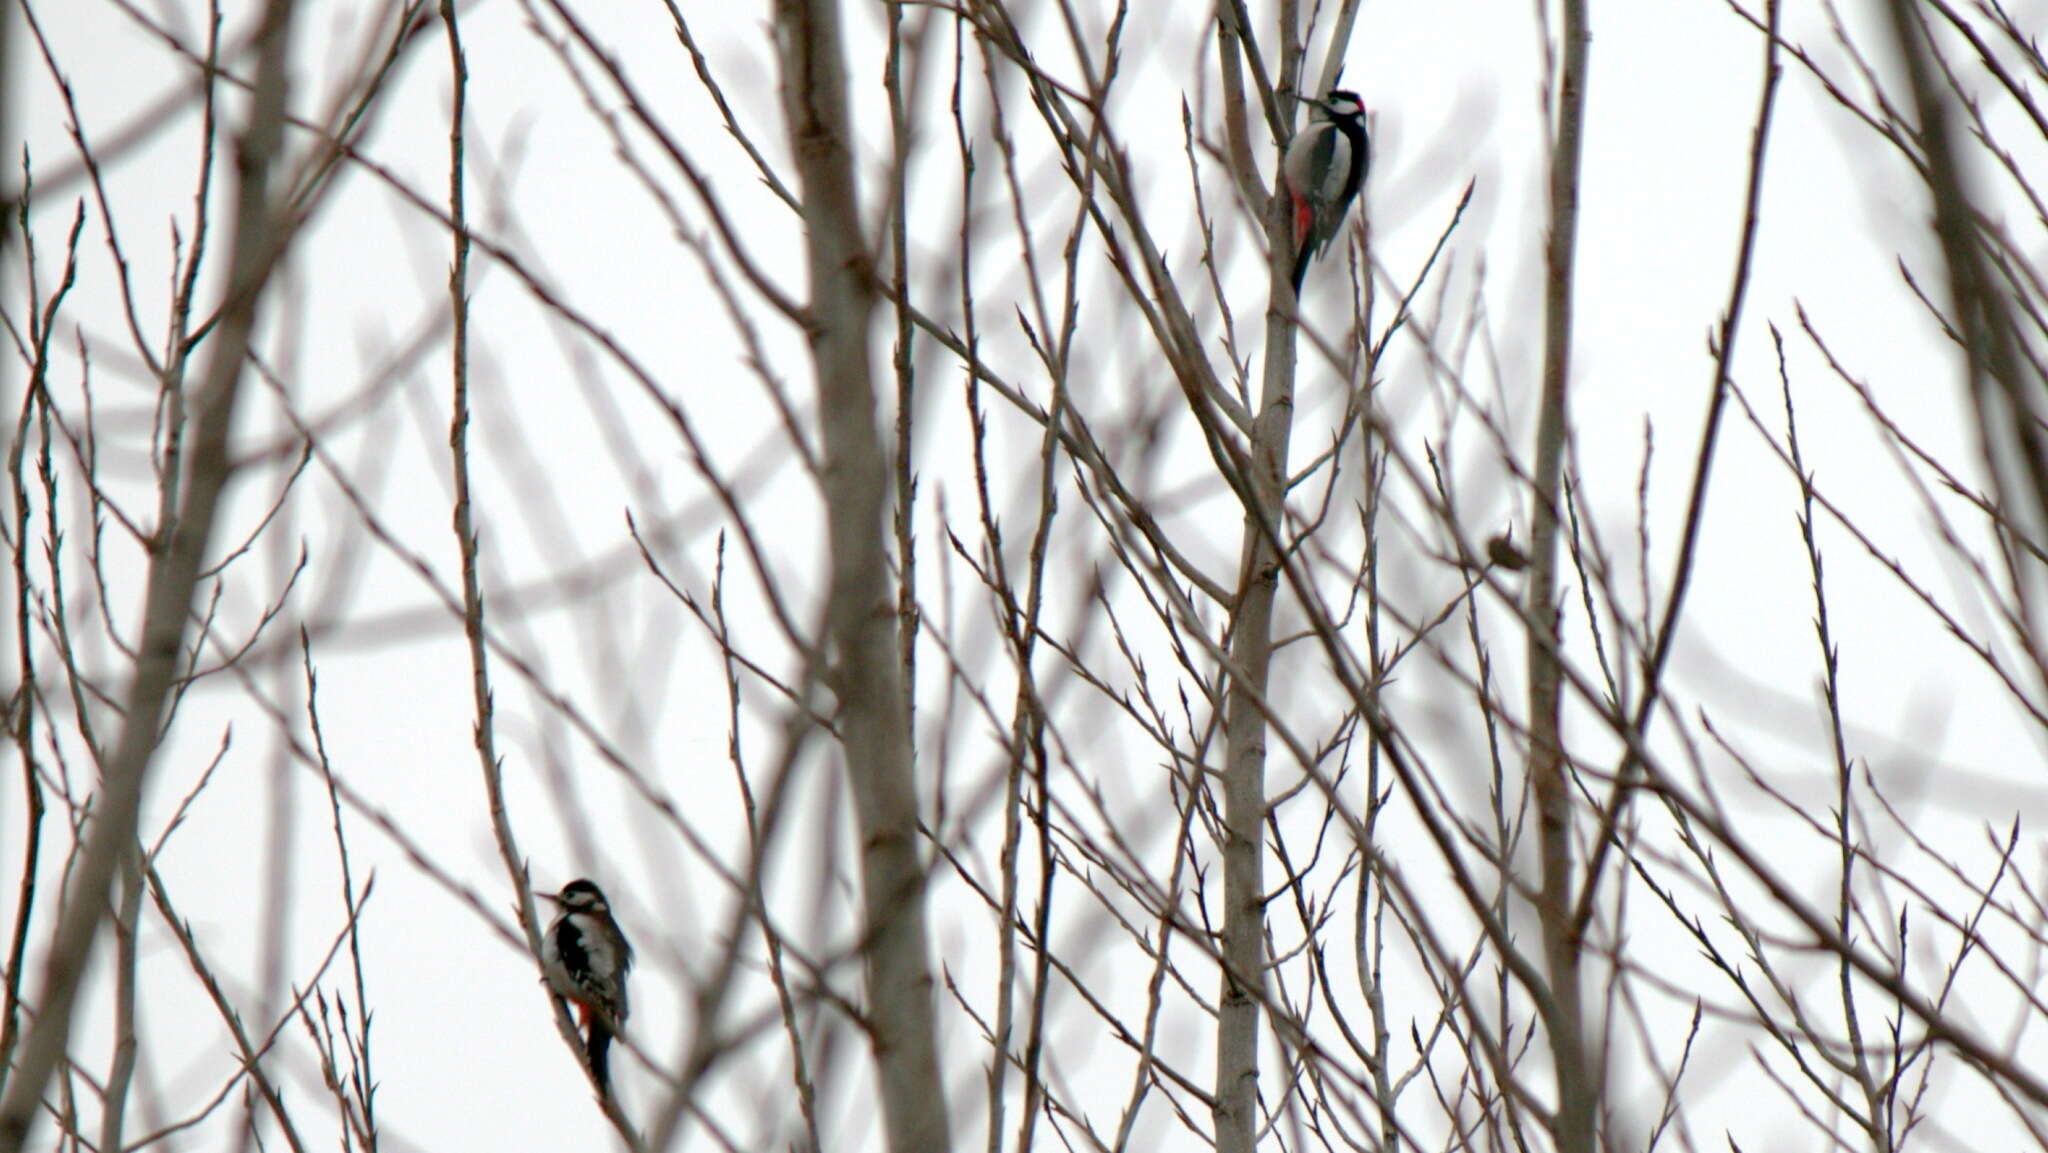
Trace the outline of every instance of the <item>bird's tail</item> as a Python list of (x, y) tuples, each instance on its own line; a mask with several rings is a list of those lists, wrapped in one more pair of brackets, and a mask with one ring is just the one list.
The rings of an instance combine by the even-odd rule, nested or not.
[(1294, 292), (1298, 298), (1308, 268), (1315, 254), (1316, 246), (1312, 237), (1304, 237), (1299, 249), (1292, 275), (1292, 287)]
[(586, 1053), (590, 1072), (601, 1093), (608, 1097), (610, 1092), (609, 1083), (608, 1056), (613, 1034), (598, 1014), (593, 1014), (590, 1019)]

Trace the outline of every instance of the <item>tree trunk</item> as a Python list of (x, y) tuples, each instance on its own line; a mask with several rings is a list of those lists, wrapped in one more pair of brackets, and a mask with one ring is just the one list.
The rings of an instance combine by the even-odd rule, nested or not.
[(811, 287), (808, 338), (815, 368), (823, 435), (831, 576), (826, 613), (827, 682), (837, 697), (839, 722), (858, 823), (865, 910), (864, 935), (870, 1038), (878, 1069), (890, 1153), (932, 1153), (949, 1148), (949, 1124), (936, 1050), (933, 982), (929, 967), (923, 870), (919, 852), (914, 768), (885, 548), (885, 512), (890, 476), (878, 429), (868, 327), (877, 300), (861, 233), (851, 152), (839, 14), (833, 0), (780, 0), (778, 26), (783, 56), (783, 100), (801, 183)]

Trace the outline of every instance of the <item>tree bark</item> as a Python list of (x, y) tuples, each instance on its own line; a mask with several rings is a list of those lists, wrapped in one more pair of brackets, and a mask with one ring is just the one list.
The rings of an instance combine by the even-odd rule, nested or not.
[(1536, 803), (1541, 877), (1537, 898), (1550, 992), (1546, 1023), (1557, 1088), (1553, 1135), (1558, 1153), (1590, 1153), (1594, 1148), (1600, 1088), (1586, 1045), (1582, 1006), (1581, 939), (1575, 922), (1571, 783), (1561, 741), (1562, 660), (1558, 611), (1560, 494), (1563, 455), (1568, 433), (1568, 395), (1576, 226), (1589, 33), (1584, 0), (1563, 0), (1562, 8), (1562, 57), (1550, 173), (1550, 226), (1546, 252), (1543, 373), (1535, 458), (1531, 562), (1525, 607), (1530, 633), (1527, 649), (1529, 692), (1529, 781)]
[(839, 13), (833, 0), (778, 0), (783, 102), (801, 185), (811, 288), (807, 333), (816, 374), (823, 439), (831, 577), (826, 610), (827, 682), (834, 693), (859, 830), (870, 1043), (877, 1062), (888, 1147), (893, 1153), (929, 1153), (949, 1148), (949, 1123), (936, 1049), (933, 984), (928, 955), (924, 873), (918, 848), (915, 778), (899, 652), (899, 629), (889, 589), (885, 516), (890, 475), (877, 424), (869, 325), (877, 300), (861, 232), (852, 159)]
[(1291, 283), (1292, 247), (1291, 218), (1276, 193), (1267, 220), (1271, 260), (1260, 407), (1252, 425), (1251, 472), (1246, 478), (1238, 602), (1231, 624), (1229, 651), (1231, 671), (1225, 706), (1225, 734), (1222, 961), (1213, 1117), (1217, 1153), (1251, 1153), (1257, 1133), (1258, 1039), (1265, 987), (1264, 878), (1263, 864), (1268, 681), (1272, 648), (1271, 629), (1279, 578), (1279, 558), (1273, 542), (1280, 531), (1293, 416), (1298, 301)]

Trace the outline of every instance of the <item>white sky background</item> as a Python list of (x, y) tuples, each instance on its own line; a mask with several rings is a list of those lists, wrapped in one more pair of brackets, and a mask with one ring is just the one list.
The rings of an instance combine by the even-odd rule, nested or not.
[[(627, 376), (480, 252), (472, 272), (476, 475), (491, 603), (499, 629), (730, 862), (743, 844), (716, 648), (638, 560), (625, 524), (677, 526), (661, 556), (680, 585), (706, 596), (721, 513), (662, 414)], [(1707, 340), (1727, 297), (1762, 56), (1758, 36), (1719, 2), (1595, 3), (1572, 401), (1586, 509), (1635, 582), (1633, 509), (1646, 420), (1655, 429), (1651, 580), (1661, 603), (1711, 378)], [(825, 578), (817, 505), (696, 257), (641, 188), (513, 0), (482, 0), (467, 9), (471, 219), (646, 366), (746, 490), (776, 573), (806, 620)], [(1736, 378), (1780, 437), (1784, 418), (1765, 323), (1785, 330), (1809, 468), (1911, 568), (1947, 592), (1920, 509), (1883, 456), (1858, 406), (1797, 331), (1796, 301), (1897, 420), (1950, 461), (1971, 461), (1956, 371), (1897, 277), (1900, 256), (1940, 283), (1917, 182), (1788, 60)], [(1375, 165), (1364, 199), (1380, 261), (1402, 283), (1413, 276), (1469, 180), (1477, 190), (1442, 271), (1456, 324), (1478, 275), (1516, 451), (1527, 458), (1538, 362), (1544, 171), (1541, 40), (1533, 4), (1373, 2), (1366, 5), (1344, 74), (1373, 113)], [(585, 1148), (611, 1141), (535, 985), (533, 967), (351, 812), (355, 875), (377, 875), (364, 935), (383, 1135), (393, 1149)], [(461, 625), (407, 566), (373, 543), (316, 464), (280, 539), (306, 542), (311, 564), (287, 617), (315, 621), (324, 734), (338, 771), (509, 925), (509, 894), (484, 810)], [(281, 972), (302, 983), (342, 921), (326, 800), (315, 779), (278, 756), (271, 723), (230, 684), (196, 693), (158, 762), (143, 834), (152, 838), (232, 726), (233, 746), (160, 864), (176, 898), (245, 1005), (278, 1003), (262, 980), (265, 936), (289, 942)], [(1821, 820), (1832, 792), (1809, 577), (1795, 522), (1797, 486), (1731, 405), (1675, 682)], [(1847, 537), (1823, 531), (1854, 754), (1910, 797), (1915, 773), (1936, 772), (1918, 828), (1981, 863), (1982, 828), (2047, 817), (2039, 741), (1975, 665)], [(693, 1035), (684, 1002), (727, 911), (725, 891), (657, 813), (501, 661), (494, 672), (511, 813), (540, 887), (588, 873), (607, 886), (640, 952), (633, 1029), (647, 1050), (672, 1062)], [(447, 235), (377, 180), (354, 171), (323, 209), (286, 272), (292, 303), (273, 312), (261, 343), (309, 413), (339, 406), (446, 308)], [(438, 336), (371, 408), (345, 413), (325, 442), (391, 534), (454, 590), (446, 341)], [(1116, 122), (1147, 176), (1153, 227), (1185, 281), (1198, 274), (1179, 118), (1184, 95), (1215, 138), (1214, 56), (1198, 6), (1151, 4), (1131, 13)], [(801, 232), (724, 134), (658, 3), (606, 3), (582, 12), (746, 230), (750, 254), (787, 284), (801, 284)], [(1240, 516), (1209, 471), (1169, 374), (1112, 327), (1085, 325), (1076, 364), (1097, 429), (1165, 411), (1164, 451), (1144, 484), (1211, 572), (1233, 566)], [(103, 140), (188, 82), (189, 71), (116, 7), (93, 0), (36, 7), (91, 138)], [(923, 344), (919, 520), (928, 622), (970, 653), (995, 645), (982, 592), (957, 564), (942, 588), (938, 503), (972, 526), (959, 369)], [(77, 287), (59, 343), (88, 343), (110, 478), (141, 501), (150, 394), (131, 357), (97, 207), (90, 205)], [(217, 1020), (159, 923), (145, 930), (144, 1098), (184, 1104), (211, 1095), (234, 1067)], [(172, 220), (190, 218), (195, 120), (189, 113), (107, 168), (146, 333), (159, 340)], [(438, 23), (400, 66), (363, 149), (434, 204), (445, 199), (450, 78)], [(1051, 673), (1074, 766), (1123, 815), (1165, 810), (1157, 753), (1094, 692)], [(811, 751), (792, 838), (833, 847), (839, 869), (816, 916), (809, 858), (781, 877), (785, 918), (820, 949), (846, 945), (857, 892), (830, 767)], [(1727, 1071), (1702, 1082), (1690, 1120), (1708, 1146), (1727, 1130), (1751, 1150), (1817, 1146), (1818, 1138), (1745, 1062), (1738, 1033), (1702, 1038)], [(23, 34), (10, 64), (40, 191), (31, 225), (48, 276), (83, 184), (48, 185), (76, 160), (48, 72)], [(768, 15), (755, 5), (683, 5), (742, 121), (779, 138)], [(920, 653), (921, 770), (929, 787), (944, 763), (956, 822), (1002, 766), (979, 717), (939, 741), (942, 655), (929, 643)], [(1051, 1073), (1113, 1125), (1128, 1066), (1091, 1013), (1056, 992)], [(724, 1076), (715, 1096), (742, 1147), (772, 1135), (789, 1112), (775, 1034)], [(359, 53), (362, 12), (309, 5), (298, 27), (298, 108), (316, 108)], [(1206, 186), (1240, 335), (1255, 343), (1264, 294), (1250, 221), (1212, 170)], [(938, 886), (934, 947), (986, 1010), (992, 919), (950, 878)], [(1483, 747), (1450, 680), (1418, 670), (1393, 691), (1445, 748), (1472, 750), (1472, 776), (1442, 786), (1484, 798)], [(1468, 415), (1454, 461), (1473, 542), (1527, 519)], [(1019, 558), (1031, 521), (1036, 433), (988, 396), (1007, 538)], [(932, 185), (914, 185), (913, 250), (926, 258), (953, 248), (960, 196), (947, 119), (933, 117)], [(853, 72), (870, 171), (887, 154), (877, 7), (852, 4)], [(943, 1004), (956, 1129), (979, 1143), (984, 1044), (950, 999)], [(1440, 416), (1418, 358), (1397, 342), (1382, 397), (1417, 456)], [(1135, 1004), (1144, 962), (1086, 915), (1063, 927), (1089, 974)], [(1305, 348), (1295, 466), (1326, 446), (1337, 409), (1327, 365)], [(1428, 606), (1451, 579), (1408, 531), (1385, 537), (1392, 594)], [(990, 303), (1020, 287), (1007, 209), (977, 239), (977, 285)], [(877, 1147), (863, 1079), (822, 1101), (837, 1148)], [(984, 307), (991, 362), (1043, 396), (1009, 309)], [(269, 545), (222, 615), (246, 630), (292, 558)], [(281, 810), (292, 828), (282, 932), (266, 930), (269, 821)], [(809, 384), (801, 335), (770, 320), (759, 332), (772, 367), (802, 398)], [(736, 572), (735, 625), (779, 671), (794, 665)], [(744, 736), (758, 772), (778, 750), (779, 706), (753, 684)], [(1959, 1101), (1940, 1120), (1966, 1147), (1995, 1148), (2003, 1115)], [(1820, 843), (1788, 837), (1787, 871), (1823, 900), (1834, 878)], [(1630, 927), (1690, 982), (1694, 948), (1640, 908)], [(1209, 1020), (1186, 1010), (1162, 1035), (1206, 1081)], [(1309, 315), (1334, 326), (1346, 270), (1332, 258), (1310, 273)], [(1059, 567), (1077, 575), (1109, 561), (1094, 527), (1063, 529)], [(297, 1036), (276, 1065), (307, 1111), (324, 1090)], [(1785, 32), (1835, 63), (1817, 5), (1789, 3)], [(247, 531), (278, 477), (243, 481), (224, 537)], [(22, 855), (19, 784), (0, 790), (0, 861)], [(993, 869), (996, 825), (983, 814), (953, 828), (984, 873)], [(304, 708), (294, 653), (260, 675), (289, 712)], [(281, 435), (276, 403), (252, 381), (247, 443)], [(633, 138), (695, 234), (707, 223), (640, 134)], [(628, 1112), (656, 1094), (638, 1058), (617, 1056)], [(129, 549), (111, 598), (130, 628), (140, 572)], [(1155, 1103), (1149, 1146), (1190, 1148), (1194, 1140)], [(943, 110), (951, 28), (935, 33), (931, 108)], [(1070, 632), (1091, 608), (1065, 585), (1049, 611)], [(79, 1019), (81, 1037), (106, 1037), (105, 982)], [(1012, 131), (1043, 165), (1043, 137), (1013, 98)], [(1073, 201), (1049, 167), (1051, 226), (1057, 239)], [(200, 17), (168, 3), (148, 9), (189, 39)], [(1083, 305), (1120, 294), (1098, 259)], [(1006, 709), (1013, 686), (985, 661), (990, 700)], [(2015, 3), (2019, 26), (2044, 27), (2048, 4)], [(865, 1054), (842, 1032), (838, 1059), (866, 1076)], [(225, 1147), (219, 1119), (181, 1147)], [(756, 971), (742, 1013), (773, 1006)], [(20, 310), (19, 260), (8, 267), (9, 310)], [(77, 360), (69, 355), (55, 377), (76, 396)], [(1435, 863), (1419, 845), (1410, 870), (1427, 881)], [(856, 995), (857, 969), (841, 966), (834, 987)]]

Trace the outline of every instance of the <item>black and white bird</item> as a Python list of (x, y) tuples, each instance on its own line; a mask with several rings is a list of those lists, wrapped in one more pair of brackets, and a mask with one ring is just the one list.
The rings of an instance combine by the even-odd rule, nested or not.
[(627, 978), (634, 955), (600, 888), (587, 878), (569, 881), (556, 895), (537, 891), (535, 895), (554, 903), (559, 911), (542, 939), (542, 960), (549, 985), (576, 1007), (579, 1027), (584, 1033), (586, 1055), (591, 1075), (602, 1093), (609, 1095), (608, 1048), (628, 1016)]
[(1284, 155), (1281, 171), (1283, 185), (1290, 201), (1295, 249), (1292, 285), (1298, 296), (1309, 263), (1338, 235), (1349, 207), (1365, 181), (1370, 162), (1370, 149), (1360, 97), (1348, 90), (1332, 89), (1324, 100), (1299, 99), (1316, 107), (1322, 115), (1297, 133)]

